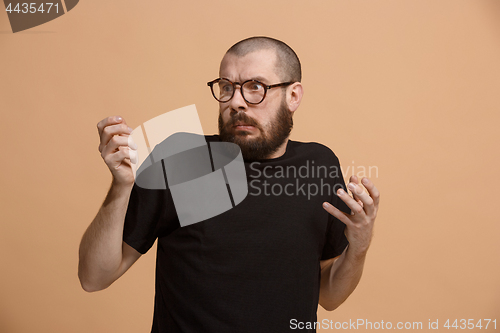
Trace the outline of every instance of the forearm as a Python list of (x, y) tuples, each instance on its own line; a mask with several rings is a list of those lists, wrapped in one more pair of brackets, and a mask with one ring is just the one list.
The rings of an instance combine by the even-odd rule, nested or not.
[(117, 278), (116, 275), (122, 262), (122, 252), (124, 220), (132, 187), (112, 184), (105, 200), (94, 219), (85, 232), (80, 243), (78, 275), (83, 288), (88, 291), (92, 291), (104, 289), (108, 286)]
[(359, 254), (354, 253), (354, 251), (348, 247), (334, 263), (322, 269), (321, 274), (320, 298), (319, 302), (326, 310), (331, 311), (335, 309), (343, 303), (354, 290), (358, 284), (361, 278), (365, 261), (366, 253)]

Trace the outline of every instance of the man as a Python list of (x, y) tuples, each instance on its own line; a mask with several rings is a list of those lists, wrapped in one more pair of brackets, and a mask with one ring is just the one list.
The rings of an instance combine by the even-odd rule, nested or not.
[(152, 332), (285, 332), (299, 328), (314, 333), (318, 303), (330, 311), (342, 304), (355, 288), (360, 280), (378, 208), (379, 192), (368, 178), (361, 179), (366, 191), (354, 175), (348, 186), (354, 197), (347, 194), (337, 158), (327, 147), (314, 143), (302, 143), (289, 140), (293, 114), (299, 106), (303, 95), (300, 63), (294, 51), (281, 41), (265, 37), (253, 37), (235, 44), (222, 59), (219, 78), (208, 83), (219, 104), (219, 136), (206, 136), (207, 141), (229, 141), (239, 145), (243, 154), (250, 192), (240, 204), (225, 213), (192, 225), (180, 227), (169, 190), (146, 190), (135, 185), (130, 158), (135, 147), (128, 146), (128, 137), (131, 130), (120, 116), (110, 117), (98, 123), (101, 154), (113, 175), (111, 188), (97, 215), (83, 236), (80, 247), (79, 276), (83, 289), (90, 292), (105, 289), (123, 274), (158, 239), (155, 307)]

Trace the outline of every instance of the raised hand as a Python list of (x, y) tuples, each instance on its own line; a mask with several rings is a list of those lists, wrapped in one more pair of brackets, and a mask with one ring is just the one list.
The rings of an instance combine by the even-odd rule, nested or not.
[(135, 167), (133, 164), (137, 164), (137, 146), (130, 135), (132, 130), (121, 116), (111, 116), (100, 121), (97, 125), (100, 138), (99, 151), (103, 159), (113, 175), (113, 183), (120, 185), (125, 185), (129, 186), (134, 184), (135, 178)]
[[(324, 209), (342, 222), (346, 224), (345, 234), (349, 242), (349, 248), (355, 255), (364, 256), (370, 245), (373, 232), (373, 228), (379, 206), (379, 202), (380, 194), (378, 190), (368, 178), (364, 177), (361, 181), (362, 185), (358, 183), (357, 176), (351, 176), (349, 184), (347, 186), (354, 196), (351, 196), (340, 188), (337, 192), (338, 197), (344, 201), (351, 210), (351, 214), (346, 214), (327, 202), (323, 203)], [(365, 191), (365, 187), (368, 192)]]

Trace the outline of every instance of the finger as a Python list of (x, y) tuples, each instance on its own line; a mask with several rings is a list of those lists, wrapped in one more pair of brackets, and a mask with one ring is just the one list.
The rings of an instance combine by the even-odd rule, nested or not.
[(365, 192), (364, 188), (360, 185), (359, 185), (352, 183), (348, 183), (348, 187), (352, 192), (356, 194), (356, 196), (357, 200), (361, 201), (363, 205), (360, 205), (367, 215), (372, 215), (375, 213), (374, 202), (373, 200), (367, 192)]
[(98, 132), (101, 137), (101, 135), (103, 130), (106, 126), (111, 125), (117, 124), (122, 122), (126, 124), (125, 120), (120, 116), (111, 116), (106, 118), (105, 118), (98, 123), (97, 126)]
[(118, 151), (111, 154), (107, 155), (104, 159), (107, 165), (111, 168), (117, 169), (121, 164), (123, 164), (130, 165), (131, 157), (131, 153), (130, 155), (131, 150), (125, 147), (120, 147)]
[[(356, 175), (352, 175), (349, 179), (349, 181), (350, 183), (359, 184), (359, 181), (357, 176)], [(357, 200), (359, 199), (356, 194), (351, 191), (351, 193), (354, 199)]]
[(136, 165), (138, 161), (138, 157), (137, 150), (129, 150), (129, 156), (130, 156), (129, 158), (132, 164)]
[(102, 148), (101, 156), (104, 158), (106, 156), (115, 152), (120, 148), (118, 147), (127, 147), (133, 150), (137, 150), (137, 146), (133, 140), (132, 141), (131, 136), (127, 135), (114, 135), (110, 140), (107, 145)]
[(109, 125), (105, 127), (104, 127), (100, 137), (100, 142), (99, 149), (102, 153), (102, 150), (109, 142), (113, 136), (118, 135), (129, 135), (131, 134), (133, 129), (129, 127), (124, 123), (119, 123), (121, 124)]
[[(350, 208), (352, 212), (356, 214), (361, 215), (365, 214), (365, 212), (363, 208), (358, 204), (354, 198), (353, 198), (346, 192), (342, 189), (337, 190), (337, 196)], [(348, 183), (351, 184), (353, 183)]]
[(350, 216), (349, 215), (341, 211), (334, 206), (327, 202), (324, 202), (323, 204), (323, 208), (329, 213), (345, 224), (347, 225), (352, 223), (348, 216)]
[(365, 176), (362, 180), (362, 183), (368, 191), (368, 192), (373, 200), (374, 204), (374, 206), (378, 209), (380, 197), (380, 193), (371, 180), (366, 177)]

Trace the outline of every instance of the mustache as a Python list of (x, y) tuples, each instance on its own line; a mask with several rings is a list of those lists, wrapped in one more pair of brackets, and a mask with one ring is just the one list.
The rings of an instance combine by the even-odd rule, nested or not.
[(245, 112), (241, 111), (240, 111), (230, 118), (227, 122), (224, 127), (228, 129), (232, 128), (236, 122), (241, 122), (255, 127), (259, 129), (261, 129), (259, 124), (252, 118), (248, 116)]

